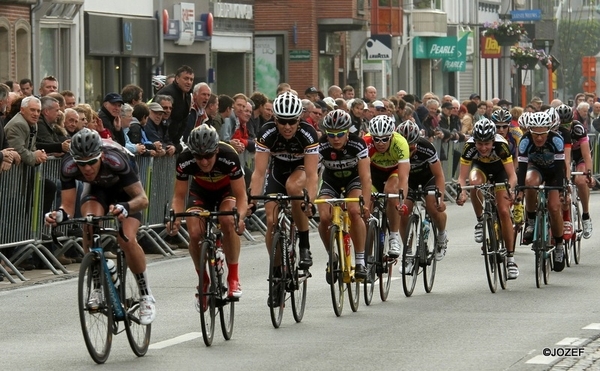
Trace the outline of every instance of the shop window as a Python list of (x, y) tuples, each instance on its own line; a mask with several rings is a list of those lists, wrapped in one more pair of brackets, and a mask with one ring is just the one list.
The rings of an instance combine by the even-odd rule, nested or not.
[(72, 50), (70, 40), (70, 28), (59, 25), (52, 27), (43, 24), (40, 31), (40, 76), (44, 76), (53, 75), (59, 80), (59, 90), (70, 86), (70, 50)]

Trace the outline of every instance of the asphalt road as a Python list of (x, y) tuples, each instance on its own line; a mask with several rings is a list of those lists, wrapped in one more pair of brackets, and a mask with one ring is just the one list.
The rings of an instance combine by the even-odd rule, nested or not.
[[(593, 356), (600, 333), (600, 298), (598, 287), (600, 268), (600, 253), (596, 241), (600, 232), (600, 196), (593, 194), (591, 218), (596, 221), (595, 237), (583, 241), (581, 264), (550, 275), (550, 284), (539, 289), (535, 287), (533, 254), (528, 247), (518, 247), (516, 257), (521, 273), (517, 280), (509, 281), (509, 287), (492, 295), (487, 286), (483, 262), (473, 238), (474, 215), (470, 206), (449, 205), (449, 246), (447, 256), (438, 266), (433, 293), (426, 294), (420, 281), (412, 297), (405, 298), (397, 269), (388, 301), (384, 303), (376, 295), (371, 306), (367, 307), (362, 300), (358, 312), (352, 313), (347, 302), (340, 318), (333, 313), (328, 286), (324, 279), (326, 255), (316, 233), (310, 234), (315, 263), (309, 283), (307, 306), (303, 322), (294, 323), (290, 308), (286, 308), (281, 329), (272, 328), (267, 307), (267, 254), (263, 244), (244, 244), (240, 267), (244, 294), (237, 306), (233, 337), (226, 342), (217, 331), (212, 348), (205, 347), (200, 334), (199, 316), (192, 306), (196, 280), (191, 261), (184, 254), (149, 264), (150, 285), (157, 300), (158, 317), (153, 325), (151, 348), (146, 356), (138, 359), (130, 351), (125, 334), (114, 337), (110, 358), (102, 368), (106, 370), (194, 370), (198, 369), (281, 370), (328, 370), (344, 368), (350, 370), (527, 370), (563, 369)], [(87, 353), (81, 334), (76, 305), (76, 280), (70, 279), (0, 291), (0, 369), (39, 370), (78, 370), (96, 367)], [(542, 355), (544, 348), (560, 354), (566, 349), (583, 353), (577, 356), (554, 357)]]

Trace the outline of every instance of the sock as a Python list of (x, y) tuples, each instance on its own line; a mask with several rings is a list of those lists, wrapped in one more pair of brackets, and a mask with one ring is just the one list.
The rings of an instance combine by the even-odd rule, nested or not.
[(481, 216), (477, 216), (477, 220), (478, 222), (482, 222), (483, 220), (483, 215), (479, 215)]
[[(508, 255), (507, 258), (507, 262), (513, 262), (514, 264), (514, 256), (512, 255)], [(509, 253), (509, 254), (513, 254), (511, 253), (513, 252)]]
[(306, 231), (298, 231), (299, 246), (302, 248), (305, 248), (310, 249), (309, 235), (309, 231), (308, 230)]
[(560, 237), (556, 237), (554, 238), (557, 249), (560, 245), (561, 249), (563, 245), (563, 240), (562, 236)]
[(364, 265), (364, 253), (355, 253), (355, 264), (358, 265)]
[(228, 281), (236, 280), (239, 281), (238, 272), (238, 263), (232, 264), (234, 263), (228, 263), (227, 266), (229, 271), (228, 274)]
[(582, 220), (586, 220), (590, 219), (589, 213), (582, 213)]
[(134, 274), (135, 277), (138, 285), (139, 292), (141, 296), (150, 295), (152, 295), (149, 287), (147, 275), (147, 271), (138, 274)]
[(398, 231), (394, 232), (389, 231), (391, 232), (389, 232), (390, 239), (400, 240), (399, 239), (399, 233)]
[(563, 221), (570, 221), (570, 213), (568, 209), (567, 210), (563, 210)]

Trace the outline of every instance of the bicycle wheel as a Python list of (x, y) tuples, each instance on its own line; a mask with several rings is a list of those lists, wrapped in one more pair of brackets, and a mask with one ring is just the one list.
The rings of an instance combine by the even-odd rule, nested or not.
[(294, 319), (297, 323), (301, 322), (303, 317), (306, 302), (307, 286), (307, 280), (310, 276), (309, 270), (303, 270), (299, 269), (298, 254), (296, 240), (296, 232), (295, 227), (292, 227), (290, 242), (291, 242), (288, 248), (288, 262), (290, 267), (289, 270), (291, 274), (290, 284), (293, 286), (289, 288), (291, 292), (292, 311)]
[(572, 213), (573, 235), (571, 240), (572, 244), (573, 258), (575, 264), (579, 264), (581, 256), (581, 240), (583, 231), (582, 220), (582, 215), (581, 217), (582, 210), (579, 198), (573, 202)]
[(283, 259), (281, 254), (282, 238), (280, 231), (274, 233), (270, 253), (269, 276), (269, 301), (270, 315), (272, 323), (275, 328), (279, 328), (281, 323), (285, 304), (285, 289), (284, 278), (287, 273), (286, 268), (282, 262)]
[(104, 274), (101, 260), (97, 257), (95, 253), (87, 253), (83, 259), (80, 268), (78, 284), (78, 305), (81, 328), (86, 346), (91, 357), (95, 362), (101, 364), (106, 361), (110, 353), (112, 341), (113, 315), (112, 306), (109, 302), (108, 298), (110, 297), (106, 274)]
[(421, 263), (423, 267), (423, 276), (424, 288), (427, 293), (431, 292), (434, 282), (437, 263), (435, 256), (437, 249), (437, 229), (433, 223), (430, 223), (430, 228), (429, 235), (424, 246), (423, 254), (421, 254), (425, 256), (419, 256)]
[(507, 266), (507, 250), (503, 238), (501, 225), (497, 216), (494, 221), (498, 247), (496, 261), (497, 259), (498, 276), (501, 288), (505, 290), (507, 286), (508, 275)]
[(535, 254), (535, 269), (536, 287), (540, 288), (542, 284), (544, 272), (543, 272), (545, 263), (546, 247), (546, 242), (540, 234), (544, 234), (543, 229), (545, 225), (542, 220), (544, 216), (539, 212), (536, 217), (536, 223), (534, 236), (533, 243), (533, 247)]
[[(214, 261), (212, 246), (209, 241), (204, 241), (201, 245), (199, 279), (199, 296), (201, 304), (201, 311), (200, 315), (203, 339), (206, 346), (211, 346), (214, 336), (215, 320), (216, 316), (215, 301), (217, 280), (213, 265)], [(203, 292), (205, 287), (207, 287), (206, 292)], [(207, 278), (209, 282), (204, 282)]]
[(379, 240), (379, 233), (376, 220), (372, 219), (368, 222), (367, 236), (365, 246), (365, 258), (367, 273), (367, 277), (363, 285), (364, 291), (364, 301), (366, 305), (371, 305), (375, 284), (377, 279), (378, 253), (379, 248), (378, 244)]
[(225, 340), (230, 340), (233, 332), (235, 305), (235, 300), (226, 299), (228, 293), (227, 286), (225, 281), (229, 274), (227, 264), (224, 264), (222, 274), (217, 274), (217, 285), (221, 289), (216, 292), (220, 293), (216, 299), (216, 309), (219, 313), (220, 323), (223, 336)]
[[(382, 301), (386, 301), (388, 297), (391, 285), (393, 268), (397, 259), (389, 258), (386, 249), (389, 245), (389, 232), (385, 231), (383, 241), (377, 240), (376, 245), (376, 255), (379, 262), (377, 268), (376, 267), (378, 276), (380, 297)], [(387, 223), (383, 222), (383, 231), (387, 230)]]
[(497, 259), (497, 243), (492, 218), (484, 213), (483, 232), (484, 237), (483, 244), (483, 254), (485, 263), (486, 273), (489, 288), (492, 293), (495, 293), (497, 289), (498, 278)]
[(125, 327), (128, 341), (132, 350), (137, 357), (146, 355), (150, 341), (151, 331), (151, 325), (141, 325), (139, 317), (139, 308), (140, 296), (136, 278), (127, 265), (123, 252), (119, 252), (119, 265), (123, 263), (123, 267), (117, 271), (126, 273), (121, 276), (120, 280), (122, 301), (126, 314)]
[(405, 233), (406, 239), (404, 242), (404, 247), (402, 257), (402, 279), (403, 289), (405, 296), (410, 297), (414, 290), (418, 276), (419, 266), (419, 252), (422, 230), (419, 217), (413, 214), (409, 218), (406, 234)]
[[(358, 310), (360, 299), (360, 280), (359, 282), (353, 274), (350, 281), (346, 283), (346, 287), (348, 292), (348, 297), (351, 309), (354, 313)], [(350, 239), (351, 246), (348, 250), (349, 254), (352, 254), (353, 251), (355, 251), (352, 240)], [(353, 260), (352, 259), (351, 255), (348, 260), (349, 261)], [(351, 267), (346, 267), (344, 268), (348, 269)]]
[(342, 315), (344, 296), (344, 284), (342, 275), (343, 261), (343, 248), (341, 244), (342, 239), (341, 234), (342, 233), (337, 226), (332, 226), (330, 230), (330, 241), (329, 245), (330, 249), (328, 271), (327, 273), (330, 286), (331, 295), (334, 312), (338, 317)]
[[(548, 218), (546, 224), (546, 231), (544, 235), (544, 242), (545, 250), (543, 256), (543, 266), (542, 264), (543, 281), (546, 286), (549, 282), (549, 278), (550, 272), (553, 269), (554, 253), (551, 254), (546, 251), (552, 248), (551, 243), (552, 239), (551, 234), (551, 227)], [(563, 254), (563, 260), (564, 258), (564, 252)]]

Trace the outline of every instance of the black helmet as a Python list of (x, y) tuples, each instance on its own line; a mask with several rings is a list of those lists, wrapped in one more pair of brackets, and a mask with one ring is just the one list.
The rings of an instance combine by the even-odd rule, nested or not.
[(86, 128), (83, 128), (75, 134), (73, 136), (71, 139), (70, 149), (70, 153), (74, 159), (84, 158), (88, 158), (97, 156), (101, 153), (102, 141), (97, 131)]
[(418, 125), (414, 122), (410, 120), (406, 120), (398, 126), (397, 131), (399, 133), (407, 140), (408, 144), (412, 144), (417, 142), (420, 137), (420, 130)]
[(472, 134), (474, 139), (477, 141), (487, 141), (495, 139), (496, 128), (495, 124), (487, 118), (483, 118), (476, 122), (474, 126)]
[(565, 104), (561, 104), (556, 108), (556, 112), (558, 115), (562, 123), (568, 123), (572, 121), (573, 121), (573, 115), (572, 108), (569, 106)]
[(196, 128), (191, 131), (187, 143), (188, 147), (193, 154), (201, 155), (216, 152), (218, 145), (219, 141), (219, 137), (215, 128), (206, 124), (202, 124)]
[(335, 131), (340, 130), (345, 130), (349, 129), (352, 124), (352, 120), (349, 114), (342, 110), (338, 109), (328, 113), (325, 117), (323, 121), (323, 127), (327, 130), (333, 130)]
[(512, 119), (512, 115), (510, 114), (509, 110), (505, 109), (499, 109), (497, 110), (496, 110), (492, 113), (491, 118), (494, 123), (510, 123)]

